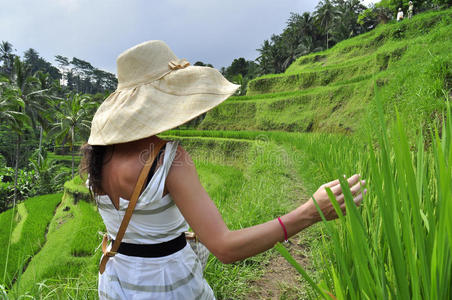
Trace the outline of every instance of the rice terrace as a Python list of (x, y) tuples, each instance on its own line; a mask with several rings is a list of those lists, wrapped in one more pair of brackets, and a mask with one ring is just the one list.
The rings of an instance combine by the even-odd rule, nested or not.
[[(347, 214), (343, 215), (333, 194), (328, 191), (339, 218), (333, 221), (324, 220), (262, 254), (231, 264), (224, 264), (211, 254), (203, 274), (218, 299), (452, 299), (452, 115), (450, 102), (452, 98), (452, 1), (414, 1), (415, 13), (408, 19), (409, 1), (383, 0), (367, 7), (355, 0), (321, 0), (313, 13), (291, 15), (283, 32), (262, 43), (256, 62), (239, 58), (221, 71), (227, 79), (242, 86), (236, 94), (206, 113), (177, 128), (158, 134), (161, 139), (179, 141), (192, 157), (202, 183), (231, 230), (248, 227), (277, 218), (308, 200), (321, 184), (339, 178), (344, 191)], [(105, 226), (83, 178), (79, 176), (80, 148), (88, 139), (91, 119), (99, 105), (116, 88), (117, 80), (114, 74), (98, 69), (83, 59), (56, 56), (57, 66), (53, 66), (31, 48), (21, 57), (14, 53), (12, 44), (3, 40), (0, 48), (0, 299), (97, 299), (98, 267), (102, 252), (100, 247)], [(366, 181), (367, 192), (361, 205), (357, 207), (344, 177), (358, 172)], [(406, 17), (398, 22), (394, 16), (400, 6)]]

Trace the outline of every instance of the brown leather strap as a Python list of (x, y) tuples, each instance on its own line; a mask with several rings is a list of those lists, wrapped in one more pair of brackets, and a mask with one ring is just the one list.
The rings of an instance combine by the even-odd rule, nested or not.
[(109, 252), (107, 249), (108, 237), (105, 233), (103, 239), (102, 246), (103, 256), (100, 263), (99, 270), (101, 275), (105, 270), (106, 264), (110, 257), (114, 256), (120, 245), (130, 220), (140, 194), (142, 190), (143, 186), (153, 162), (160, 150), (166, 143), (168, 141), (159, 140), (154, 146), (151, 150), (151, 152), (140, 174), (127, 208), (114, 242)]

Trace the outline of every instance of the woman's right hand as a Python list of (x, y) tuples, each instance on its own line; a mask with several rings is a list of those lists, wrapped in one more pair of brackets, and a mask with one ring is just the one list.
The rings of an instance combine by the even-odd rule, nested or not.
[[(326, 188), (330, 188), (340, 206), (343, 213), (345, 216), (345, 206), (344, 195), (339, 181), (338, 179), (324, 184), (313, 194), (313, 196), (327, 220), (339, 218), (333, 206), (327, 193)], [(358, 206), (361, 204), (363, 197), (363, 192), (364, 194), (368, 191), (363, 188), (366, 182), (360, 178), (360, 174), (356, 174), (347, 179), (347, 180), (356, 205)], [(308, 218), (315, 222), (321, 221), (321, 217), (312, 198), (309, 201), (302, 205), (303, 209), (308, 214)]]

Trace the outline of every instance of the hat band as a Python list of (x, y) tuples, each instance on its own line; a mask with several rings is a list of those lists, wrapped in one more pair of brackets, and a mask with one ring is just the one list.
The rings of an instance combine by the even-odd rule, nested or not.
[(116, 91), (120, 91), (120, 90), (132, 88), (141, 85), (154, 82), (159, 80), (165, 76), (173, 71), (174, 70), (169, 70), (164, 73), (156, 78), (154, 74), (151, 74), (143, 76), (138, 80), (126, 84), (120, 83), (117, 88)]
[(168, 70), (161, 75), (156, 78), (155, 79), (155, 74), (151, 74), (145, 75), (138, 80), (127, 84), (118, 84), (116, 91), (124, 89), (131, 88), (144, 84), (151, 83), (155, 81), (159, 80), (173, 71), (186, 68), (186, 67), (190, 66), (190, 64), (187, 60), (183, 59), (175, 59), (177, 60), (173, 60), (168, 63), (169, 70)]

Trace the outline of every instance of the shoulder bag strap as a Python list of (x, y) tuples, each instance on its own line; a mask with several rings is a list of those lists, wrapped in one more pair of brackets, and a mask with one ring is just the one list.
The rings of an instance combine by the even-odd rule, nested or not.
[(150, 154), (140, 174), (127, 208), (115, 240), (109, 252), (107, 249), (108, 237), (105, 233), (103, 240), (102, 245), (103, 256), (100, 263), (99, 269), (100, 275), (105, 271), (106, 263), (108, 262), (109, 258), (114, 256), (120, 245), (130, 220), (140, 194), (142, 190), (143, 186), (153, 162), (160, 150), (168, 141), (159, 140), (152, 149)]

